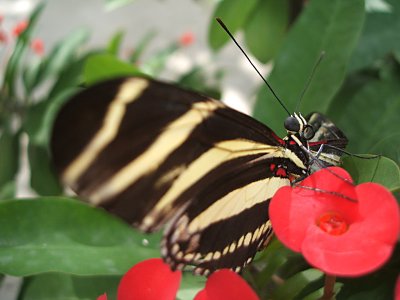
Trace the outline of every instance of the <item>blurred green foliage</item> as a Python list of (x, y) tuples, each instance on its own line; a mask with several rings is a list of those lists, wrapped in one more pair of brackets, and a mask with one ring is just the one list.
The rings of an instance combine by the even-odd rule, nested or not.
[[(19, 36), (5, 69), (0, 91), (0, 200), (0, 233), (0, 273), (25, 277), (18, 299), (93, 299), (106, 291), (112, 300), (119, 278), (135, 262), (159, 255), (158, 245), (159, 235), (145, 236), (104, 212), (73, 200), (62, 197), (62, 189), (52, 169), (48, 149), (51, 126), (59, 107), (82, 86), (116, 76), (142, 74), (156, 78), (165, 68), (167, 59), (181, 47), (178, 41), (173, 41), (146, 60), (142, 60), (143, 54), (156, 36), (156, 32), (145, 33), (129, 57), (123, 61), (119, 56), (124, 35), (123, 31), (116, 32), (102, 49), (83, 50), (90, 33), (79, 29), (63, 39), (41, 59), (27, 61), (29, 44), (33, 36), (35, 26), (44, 6), (40, 4), (30, 17), (28, 28)], [(400, 68), (400, 1), (386, 0), (387, 10), (367, 10), (363, 0), (331, 0), (311, 1), (289, 0), (224, 0), (217, 3), (213, 16), (221, 18), (233, 33), (240, 32), (250, 54), (263, 63), (273, 63), (273, 68), (268, 80), (290, 110), (294, 110), (315, 63), (323, 50), (326, 54), (300, 104), (300, 110), (305, 114), (315, 110), (325, 113), (349, 136), (349, 152), (379, 154), (387, 157), (364, 159), (352, 157), (345, 159), (345, 165), (357, 182), (372, 181), (379, 182), (395, 192), (400, 191), (400, 92), (399, 88)], [(300, 255), (290, 252), (275, 239), (266, 250), (260, 253), (244, 274), (260, 296), (269, 299), (318, 299), (322, 294), (323, 274), (307, 265)], [(338, 299), (387, 299), (392, 297), (394, 283), (400, 267), (398, 246), (392, 259), (380, 270), (370, 275), (355, 279), (339, 279), (335, 287)], [(261, 81), (253, 115), (281, 134), (285, 113)], [(216, 98), (220, 97), (220, 80), (225, 74), (220, 70), (210, 76), (202, 66), (196, 66), (177, 80), (180, 85), (203, 92)], [(16, 176), (20, 168), (20, 153), (26, 151), (30, 172), (30, 186), (38, 195), (33, 202), (16, 200)], [(212, 18), (209, 25), (208, 39), (211, 50), (219, 51), (230, 39)], [(204, 284), (204, 278), (185, 274), (178, 299), (190, 299)], [(107, 5), (115, 8), (132, 0), (107, 0)], [(380, 7), (373, 4), (384, 0), (368, 0), (368, 7)]]

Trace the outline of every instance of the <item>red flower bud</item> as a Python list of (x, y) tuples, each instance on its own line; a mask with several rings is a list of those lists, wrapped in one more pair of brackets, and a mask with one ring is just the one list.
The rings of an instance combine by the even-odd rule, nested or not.
[(0, 43), (6, 44), (8, 42), (8, 38), (6, 33), (2, 30), (0, 30)]
[(44, 54), (44, 45), (43, 40), (36, 38), (37, 39), (33, 39), (30, 46), (31, 46), (31, 48), (36, 54), (40, 56)]
[(180, 45), (183, 46), (187, 46), (192, 45), (195, 39), (194, 34), (191, 32), (187, 32), (183, 34), (182, 35), (179, 40)]

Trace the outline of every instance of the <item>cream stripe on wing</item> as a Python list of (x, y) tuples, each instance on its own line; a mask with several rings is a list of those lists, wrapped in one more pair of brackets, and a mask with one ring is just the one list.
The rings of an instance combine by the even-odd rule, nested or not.
[(206, 118), (213, 113), (213, 111), (219, 107), (213, 102), (198, 102), (193, 104), (191, 109), (181, 117), (172, 122), (144, 153), (124, 167), (110, 179), (102, 184), (102, 186), (91, 194), (88, 195), (89, 201), (94, 204), (98, 204), (125, 190), (130, 185), (143, 175), (152, 171), (156, 168), (176, 149), (182, 144), (196, 127), (199, 124)]
[(204, 229), (212, 224), (234, 216), (239, 214), (244, 210), (250, 208), (259, 203), (261, 203), (271, 198), (279, 188), (291, 184), (288, 178), (271, 177), (251, 183), (243, 187), (234, 190), (214, 203), (190, 222), (187, 229), (189, 234), (191, 234)]
[(173, 206), (173, 201), (183, 192), (220, 164), (239, 157), (262, 153), (270, 153), (281, 152), (281, 147), (268, 146), (268, 145), (247, 140), (231, 140), (227, 141), (223, 141), (216, 144), (192, 163), (182, 172), (177, 180), (173, 184), (166, 194), (158, 201), (156, 206), (147, 214), (142, 223), (141, 228), (145, 229), (152, 226), (157, 215)]
[(103, 122), (102, 126), (78, 157), (67, 167), (62, 176), (65, 183), (72, 185), (90, 165), (96, 158), (99, 153), (114, 139), (118, 132), (120, 125), (125, 113), (127, 104), (128, 104), (136, 100), (147, 87), (149, 83), (147, 80), (140, 78), (132, 78), (124, 82), (120, 87), (119, 91), (114, 100), (110, 103)]

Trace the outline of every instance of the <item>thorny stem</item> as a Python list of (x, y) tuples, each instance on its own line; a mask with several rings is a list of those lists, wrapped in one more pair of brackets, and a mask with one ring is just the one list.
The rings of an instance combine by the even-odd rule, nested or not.
[(319, 300), (332, 300), (334, 295), (334, 287), (336, 280), (336, 276), (327, 274), (325, 276), (324, 292), (322, 296)]

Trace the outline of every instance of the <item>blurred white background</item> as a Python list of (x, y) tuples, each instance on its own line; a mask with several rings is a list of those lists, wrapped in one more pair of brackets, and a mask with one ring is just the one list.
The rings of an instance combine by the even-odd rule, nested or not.
[[(91, 33), (91, 37), (87, 47), (104, 46), (114, 33), (124, 29), (125, 35), (122, 52), (128, 53), (140, 40), (147, 33), (154, 30), (157, 34), (145, 56), (151, 56), (155, 51), (167, 46), (170, 42), (178, 39), (183, 33), (192, 32), (195, 37), (195, 41), (192, 45), (181, 50), (169, 59), (166, 72), (161, 75), (162, 79), (173, 81), (176, 77), (189, 69), (193, 65), (200, 64), (209, 68), (220, 68), (224, 70), (225, 74), (222, 85), (224, 102), (246, 113), (250, 113), (256, 87), (261, 84), (261, 80), (233, 43), (228, 44), (219, 53), (212, 53), (207, 44), (207, 36), (208, 26), (217, 0), (137, 0), (127, 5), (112, 9), (108, 8), (105, 0), (71, 0), (67, 1), (59, 0), (48, 1), (37, 27), (36, 36), (44, 41), (45, 51), (72, 31), (78, 28), (87, 28)], [(20, 21), (25, 19), (39, 1), (35, 0), (0, 0), (0, 13), (3, 17), (3, 28), (8, 31)], [(257, 62), (258, 67), (265, 73), (266, 68)], [(240, 32), (237, 36), (240, 41)]]

